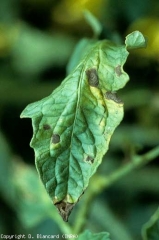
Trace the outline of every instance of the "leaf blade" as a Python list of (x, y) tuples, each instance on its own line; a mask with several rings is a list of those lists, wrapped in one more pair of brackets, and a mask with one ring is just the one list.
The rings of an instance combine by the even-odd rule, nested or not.
[(108, 41), (104, 40), (94, 44), (91, 50), (86, 53), (80, 63), (51, 95), (35, 103), (28, 105), (21, 115), (21, 117), (28, 117), (32, 118), (33, 132), (33, 136), (30, 146), (34, 148), (36, 161), (36, 166), (42, 181), (48, 193), (65, 221), (67, 221), (70, 213), (73, 207), (88, 186), (89, 180), (94, 173), (101, 162), (103, 155), (107, 152), (110, 139), (115, 129), (119, 124), (123, 117), (123, 103), (116, 97), (115, 92), (126, 84), (129, 79), (128, 75), (123, 71), (123, 66), (129, 53), (124, 46), (118, 46)]
[(145, 48), (147, 45), (147, 40), (143, 35), (142, 33), (138, 31), (135, 31), (131, 33), (126, 36), (126, 38), (125, 43), (128, 49), (143, 48)]

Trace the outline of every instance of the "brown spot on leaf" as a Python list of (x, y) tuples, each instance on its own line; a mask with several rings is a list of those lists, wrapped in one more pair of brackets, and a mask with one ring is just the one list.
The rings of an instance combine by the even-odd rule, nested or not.
[(90, 157), (92, 156), (87, 156), (86, 161), (90, 163), (93, 163), (94, 162), (94, 158)]
[(75, 204), (71, 203), (69, 203), (61, 201), (61, 202), (55, 204), (55, 205), (57, 208), (60, 214), (63, 219), (63, 220), (67, 222), (68, 220), (68, 218)]
[(57, 134), (53, 134), (52, 137), (52, 143), (55, 144), (60, 142), (60, 136)]
[(121, 66), (122, 65), (117, 65), (119, 66), (115, 67), (115, 71), (118, 77), (120, 77), (122, 75)]
[(115, 92), (107, 91), (105, 94), (106, 99), (111, 100), (117, 103), (122, 103), (121, 99), (117, 96)]
[(90, 69), (86, 70), (86, 74), (88, 79), (89, 85), (94, 87), (98, 87), (99, 82), (97, 72), (95, 68)]
[(44, 130), (48, 130), (51, 129), (51, 126), (47, 124), (44, 124), (43, 127)]

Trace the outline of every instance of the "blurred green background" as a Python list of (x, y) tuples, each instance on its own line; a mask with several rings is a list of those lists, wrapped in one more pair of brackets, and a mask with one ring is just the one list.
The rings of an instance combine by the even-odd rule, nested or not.
[[(21, 112), (27, 104), (40, 99), (48, 95), (59, 85), (66, 75), (66, 67), (78, 41), (85, 37), (93, 37), (93, 32), (83, 15), (83, 10), (87, 9), (99, 19), (103, 28), (100, 38), (119, 39), (124, 42), (125, 36), (132, 31), (139, 30), (148, 38), (148, 45), (147, 49), (132, 51), (125, 66), (125, 70), (130, 76), (130, 81), (127, 85), (119, 94), (125, 105), (125, 116), (123, 121), (116, 131), (112, 139), (109, 151), (97, 173), (106, 175), (129, 161), (129, 157), (132, 152), (142, 154), (159, 144), (159, 0), (134, 1), (128, 0), (92, 0), (1, 0), (0, 5), (0, 195), (0, 233), (7, 234), (47, 234), (58, 234), (63, 232), (59, 217), (55, 208), (52, 204), (39, 180), (34, 164), (34, 154), (29, 145), (32, 134), (31, 120), (27, 119), (23, 120), (19, 118)], [(111, 233), (112, 240), (141, 240), (141, 228), (158, 207), (159, 199), (159, 159), (155, 159), (151, 164), (132, 173), (119, 181), (96, 197), (90, 206), (86, 227), (94, 232), (107, 231)], [(73, 226), (77, 210), (82, 202), (82, 198), (70, 216), (70, 221)]]

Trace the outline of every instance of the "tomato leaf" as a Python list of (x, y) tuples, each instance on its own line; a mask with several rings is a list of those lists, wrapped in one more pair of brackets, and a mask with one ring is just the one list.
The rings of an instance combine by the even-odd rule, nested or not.
[(128, 49), (143, 48), (145, 48), (147, 45), (147, 39), (143, 36), (141, 32), (137, 31), (135, 31), (133, 32), (128, 35), (127, 34), (126, 40), (125, 42)]
[(54, 204), (55, 204), (64, 220), (67, 221), (71, 211), (87, 187), (89, 182), (90, 177), (94, 174), (102, 160), (104, 154), (107, 152), (110, 139), (115, 129), (119, 124), (123, 117), (123, 104), (116, 94), (117, 90), (123, 88), (129, 79), (128, 75), (124, 72), (123, 67), (128, 55), (128, 52), (125, 46), (119, 46), (107, 40), (103, 40), (92, 44), (87, 50), (80, 62), (55, 91), (49, 96), (39, 101), (28, 105), (22, 113), (20, 117), (25, 117), (32, 118), (33, 132), (33, 136), (30, 146), (34, 148), (36, 161), (36, 166), (42, 181)]

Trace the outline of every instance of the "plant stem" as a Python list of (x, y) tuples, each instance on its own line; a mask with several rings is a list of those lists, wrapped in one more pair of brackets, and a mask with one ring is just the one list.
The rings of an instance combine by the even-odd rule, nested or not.
[[(132, 156), (132, 160), (127, 164), (123, 166), (117, 170), (113, 172), (113, 173), (106, 177), (101, 177), (101, 184), (99, 191), (100, 192), (107, 187), (113, 184), (113, 183), (126, 175), (137, 168), (138, 168), (145, 165), (149, 162), (153, 160), (158, 156), (159, 156), (159, 146), (157, 147), (156, 147), (145, 154), (141, 155), (136, 155)], [(99, 177), (100, 179), (100, 176), (98, 176)]]
[(82, 200), (80, 204), (82, 205), (79, 208), (79, 209), (76, 214), (77, 215), (75, 223), (73, 228), (73, 232), (74, 234), (78, 234), (81, 233), (84, 228), (88, 213), (90, 208), (91, 202), (94, 196), (94, 194), (91, 190), (85, 193), (87, 194), (84, 195)]
[(103, 190), (107, 188), (115, 182), (125, 176), (132, 171), (138, 168), (139, 167), (146, 165), (146, 164), (154, 159), (159, 156), (159, 146), (151, 150), (145, 154), (141, 155), (134, 155), (129, 163), (121, 167), (112, 173), (108, 176), (101, 176), (96, 174), (91, 180), (90, 183), (89, 187), (84, 197), (83, 202), (78, 212), (77, 211), (77, 216), (75, 224), (73, 228), (73, 232), (77, 234), (79, 234), (82, 230), (85, 225), (86, 218), (88, 214), (89, 208), (90, 210), (90, 205), (95, 196), (102, 192)]

